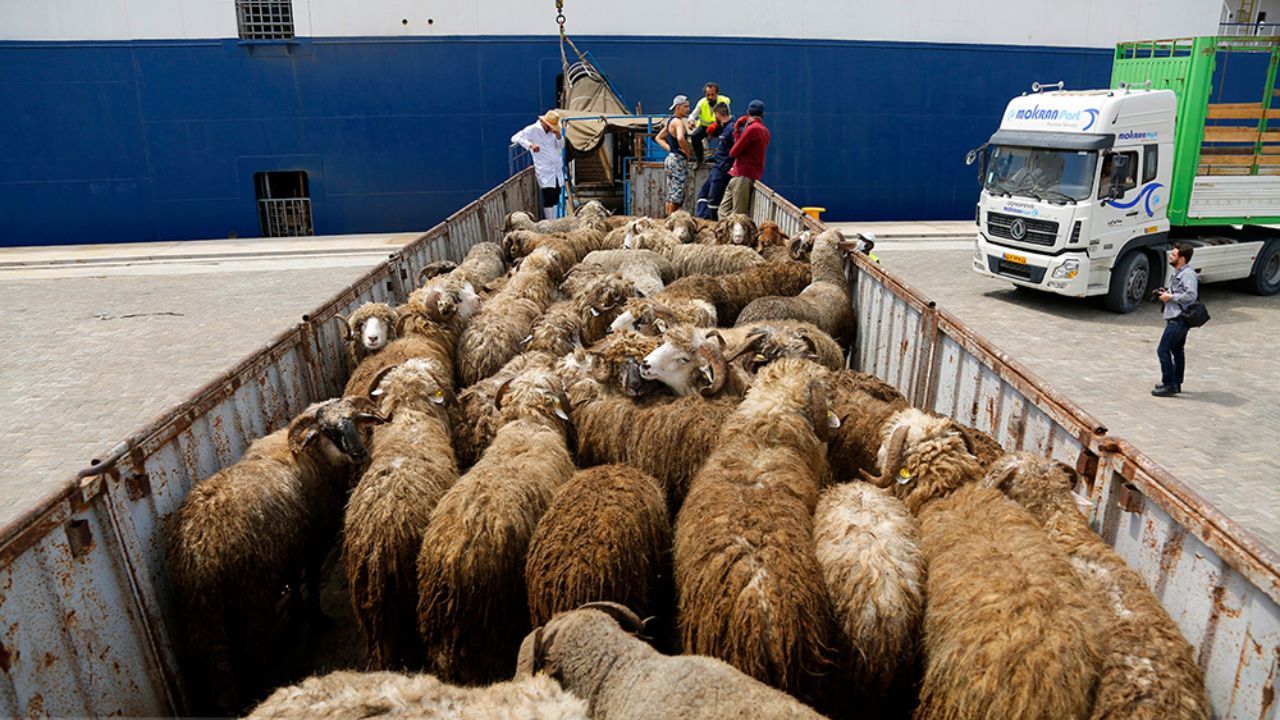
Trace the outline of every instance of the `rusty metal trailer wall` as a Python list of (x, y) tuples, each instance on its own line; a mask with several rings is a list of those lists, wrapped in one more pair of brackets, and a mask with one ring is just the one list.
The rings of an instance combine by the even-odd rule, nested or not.
[[(1279, 713), (1276, 692), (1280, 671), (1280, 557), (1130, 443), (1109, 434), (1101, 422), (901, 279), (857, 255), (848, 268), (858, 326), (857, 339), (850, 353), (850, 366), (894, 384), (917, 406), (945, 414), (993, 435), (1008, 450), (1028, 450), (1075, 466), (1093, 503), (1089, 518), (1091, 525), (1145, 580), (1196, 649), (1196, 659), (1205, 674), (1216, 717), (1275, 719)], [(756, 183), (751, 214), (756, 221), (772, 220), (790, 235), (806, 229), (820, 232), (822, 226), (764, 185)], [(663, 180), (661, 164), (633, 165), (633, 210), (661, 217)]]
[(348, 366), (337, 317), (368, 301), (403, 302), (420, 267), (437, 259), (460, 260), (472, 243), (493, 239), (503, 215), (515, 209), (536, 210), (536, 184), (531, 169), (518, 174), (398, 252), (177, 407), (117, 445), (80, 476), (70, 480), (0, 532), (0, 716), (158, 716), (178, 714), (186, 708), (186, 696), (172, 641), (183, 634), (170, 612), (162, 539), (163, 519), (177, 509), (195, 482), (236, 461), (251, 441), (281, 427), (311, 402), (341, 393)]

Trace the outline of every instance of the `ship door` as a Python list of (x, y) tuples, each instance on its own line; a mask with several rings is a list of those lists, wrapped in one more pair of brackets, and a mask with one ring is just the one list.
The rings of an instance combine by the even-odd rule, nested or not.
[(261, 237), (286, 237), (314, 235), (308, 177), (305, 171), (256, 172), (254, 179), (260, 225)]

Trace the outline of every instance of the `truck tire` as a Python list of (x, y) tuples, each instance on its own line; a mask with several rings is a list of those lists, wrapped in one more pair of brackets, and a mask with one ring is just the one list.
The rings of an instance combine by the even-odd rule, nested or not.
[(1248, 287), (1253, 293), (1263, 296), (1271, 296), (1280, 292), (1280, 241), (1274, 240), (1265, 244), (1259, 255), (1255, 266), (1257, 271), (1247, 280)]
[(1150, 261), (1146, 253), (1134, 249), (1122, 257), (1114, 267), (1111, 276), (1109, 290), (1104, 302), (1107, 309), (1113, 312), (1124, 314), (1132, 312), (1146, 299), (1150, 282)]

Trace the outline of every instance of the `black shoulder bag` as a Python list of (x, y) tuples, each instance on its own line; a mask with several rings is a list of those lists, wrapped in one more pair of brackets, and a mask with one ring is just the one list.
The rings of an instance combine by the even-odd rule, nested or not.
[(1189, 328), (1197, 328), (1203, 326), (1210, 320), (1210, 316), (1205, 305), (1201, 301), (1197, 301), (1187, 306), (1183, 311), (1182, 315)]

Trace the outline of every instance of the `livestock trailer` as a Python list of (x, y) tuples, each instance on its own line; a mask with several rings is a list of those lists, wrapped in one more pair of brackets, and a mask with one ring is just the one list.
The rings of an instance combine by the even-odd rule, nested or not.
[[(503, 216), (512, 210), (537, 210), (539, 193), (531, 170), (524, 170), (434, 227), (187, 399), (116, 445), (0, 531), (0, 713), (12, 716), (158, 716), (184, 713), (188, 694), (173, 644), (184, 633), (174, 618), (163, 557), (162, 526), (196, 483), (238, 459), (251, 440), (280, 427), (311, 402), (341, 393), (348, 369), (341, 332), (334, 319), (369, 301), (402, 302), (422, 266), (437, 260), (459, 261), (475, 242), (498, 240)], [(1275, 686), (1280, 645), (1280, 558), (1125, 440), (1111, 435), (1096, 418), (893, 274), (857, 256), (848, 267), (860, 331), (848, 357), (850, 366), (896, 385), (915, 405), (949, 415), (994, 435), (1006, 448), (1031, 450), (1075, 466), (1093, 503), (1091, 525), (1148, 583), (1196, 649), (1215, 711), (1222, 718), (1275, 718)], [(756, 185), (752, 209), (756, 221), (773, 220), (788, 234), (822, 226), (762, 184)], [(661, 165), (636, 162), (630, 184), (633, 212), (655, 214), (660, 208)]]

